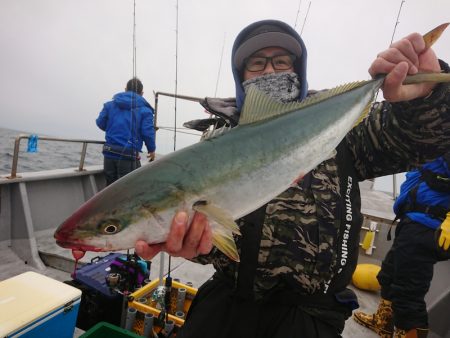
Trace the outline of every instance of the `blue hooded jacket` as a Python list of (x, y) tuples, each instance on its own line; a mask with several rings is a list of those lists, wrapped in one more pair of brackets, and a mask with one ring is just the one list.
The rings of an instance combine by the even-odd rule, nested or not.
[(301, 85), (300, 92), (298, 100), (301, 101), (307, 96), (308, 88), (306, 76), (307, 62), (307, 51), (303, 41), (296, 31), (287, 24), (277, 20), (262, 20), (249, 25), (240, 32), (236, 38), (232, 50), (232, 55), (231, 59), (232, 65), (232, 69), (236, 90), (236, 102), (238, 111), (241, 110), (245, 97), (245, 93), (242, 84), (241, 72), (234, 64), (234, 58), (237, 50), (249, 33), (258, 27), (264, 25), (275, 25), (279, 27), (294, 38), (301, 44), (302, 52), (300, 59), (297, 59), (294, 64), (294, 71), (298, 74)]
[[(140, 152), (144, 141), (148, 152), (155, 152), (155, 132), (153, 122), (153, 118), (154, 110), (146, 100), (140, 95), (132, 91), (115, 94), (112, 101), (105, 103), (103, 109), (96, 120), (96, 124), (101, 130), (105, 131), (105, 136), (106, 144), (120, 150), (121, 153), (126, 153), (132, 151)], [(114, 158), (122, 158), (118, 155), (105, 151), (103, 153), (105, 157)]]
[[(421, 179), (421, 173), (419, 169), (414, 171), (411, 171), (406, 174), (406, 181), (402, 184), (399, 197), (397, 199), (394, 205), (394, 211), (397, 215), (400, 212), (401, 208), (404, 203), (412, 203), (409, 191), (419, 184), (416, 196), (416, 203), (424, 205), (437, 206), (441, 206), (444, 208), (450, 208), (450, 194), (433, 190)], [(406, 215), (412, 220), (433, 229), (437, 229), (441, 225), (442, 221), (438, 219), (434, 218), (427, 214), (419, 212), (407, 212)], [(422, 166), (423, 169), (427, 169), (435, 173), (437, 173), (450, 178), (450, 172), (448, 164), (442, 156), (437, 159)]]

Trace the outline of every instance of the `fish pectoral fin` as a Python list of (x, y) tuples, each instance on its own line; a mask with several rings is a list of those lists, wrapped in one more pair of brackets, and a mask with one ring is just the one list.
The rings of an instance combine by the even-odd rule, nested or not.
[(193, 204), (193, 209), (206, 215), (212, 222), (216, 223), (216, 225), (212, 227), (212, 241), (214, 246), (228, 257), (234, 261), (239, 262), (240, 260), (236, 245), (233, 237), (233, 233), (241, 235), (239, 227), (231, 216), (227, 211), (209, 203), (206, 201), (199, 201)]
[(231, 232), (220, 228), (216, 228), (212, 230), (212, 241), (214, 246), (232, 260), (238, 262), (240, 261), (240, 259), (236, 245), (233, 236)]
[(193, 208), (194, 210), (202, 213), (206, 215), (210, 219), (218, 224), (222, 227), (238, 235), (242, 235), (241, 234), (239, 227), (231, 216), (228, 212), (218, 207), (208, 203), (207, 201), (199, 201), (193, 204)]

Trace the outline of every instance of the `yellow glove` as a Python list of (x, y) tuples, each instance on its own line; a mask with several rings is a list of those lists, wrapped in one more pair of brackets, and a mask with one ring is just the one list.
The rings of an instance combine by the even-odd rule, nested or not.
[(438, 243), (441, 248), (445, 250), (448, 250), (450, 246), (450, 212), (448, 212), (445, 219), (440, 228), (441, 232)]

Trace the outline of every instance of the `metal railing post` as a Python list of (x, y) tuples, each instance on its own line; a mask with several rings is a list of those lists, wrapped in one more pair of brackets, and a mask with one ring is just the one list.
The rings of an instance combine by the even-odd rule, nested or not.
[(396, 174), (393, 174), (393, 200), (395, 200), (397, 196), (397, 189), (396, 178)]
[(15, 178), (16, 178), (18, 162), (18, 156), (20, 148), (20, 142), (23, 137), (21, 134), (20, 136), (16, 137), (14, 144), (13, 160), (12, 164), (11, 173), (11, 175), (7, 177), (12, 179)]
[(84, 164), (87, 148), (87, 142), (83, 142), (82, 151), (81, 155), (80, 160), (78, 171), (83, 171)]

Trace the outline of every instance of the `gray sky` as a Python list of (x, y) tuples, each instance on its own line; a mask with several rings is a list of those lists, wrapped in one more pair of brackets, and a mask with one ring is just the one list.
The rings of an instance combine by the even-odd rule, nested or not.
[[(103, 133), (95, 126), (95, 120), (104, 102), (111, 99), (114, 94), (123, 90), (127, 81), (133, 74), (132, 59), (133, 0), (0, 0), (0, 126), (32, 133), (64, 137), (85, 138), (103, 140)], [(234, 39), (241, 29), (256, 20), (277, 19), (287, 22), (300, 31), (308, 49), (308, 80), (310, 87), (316, 89), (327, 88), (347, 82), (368, 79), (367, 69), (377, 53), (387, 48), (391, 40), (401, 0), (302, 0), (298, 17), (299, 1), (289, 0), (179, 0), (178, 15), (178, 93), (191, 96), (214, 96), (218, 79), (217, 97), (234, 96), (234, 85), (230, 69), (230, 53)], [(176, 0), (136, 0), (136, 20), (137, 74), (144, 83), (144, 97), (154, 106), (153, 91), (175, 92)], [(405, 0), (403, 6), (394, 40), (414, 32), (425, 33), (439, 24), (450, 21), (450, 0)], [(195, 103), (177, 100), (178, 126), (188, 120), (206, 117), (202, 107)], [(174, 127), (174, 98), (160, 97), (158, 119), (159, 125)], [(173, 149), (173, 132), (161, 130), (157, 132), (157, 152), (166, 153)], [(450, 29), (443, 34), (434, 49), (442, 59), (450, 61)], [(176, 149), (198, 141), (198, 137), (178, 134)], [(304, 21), (310, 3), (308, 18)]]

